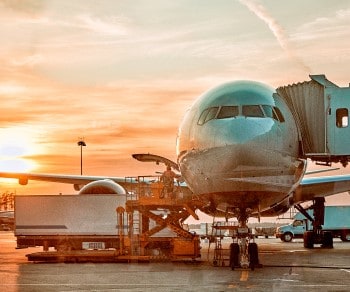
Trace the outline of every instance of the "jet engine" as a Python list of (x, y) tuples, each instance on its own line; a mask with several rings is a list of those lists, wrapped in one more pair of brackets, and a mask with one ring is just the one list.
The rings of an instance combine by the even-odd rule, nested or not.
[[(125, 195), (126, 191), (122, 186), (115, 182), (109, 179), (104, 179), (106, 180), (100, 180), (92, 182), (89, 183), (82, 187), (79, 192), (79, 195), (94, 194), (114, 194)], [(75, 188), (77, 187), (75, 184)]]

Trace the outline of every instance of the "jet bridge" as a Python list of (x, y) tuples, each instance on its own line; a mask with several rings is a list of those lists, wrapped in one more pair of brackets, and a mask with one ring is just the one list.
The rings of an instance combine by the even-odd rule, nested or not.
[(345, 168), (350, 160), (350, 130), (349, 121), (350, 99), (350, 87), (342, 88), (331, 82), (323, 75), (310, 75), (311, 81), (307, 81), (300, 83), (280, 87), (276, 89), (278, 95), (285, 100), (291, 111), (297, 124), (301, 149), (300, 157), (305, 158), (309, 158), (317, 162), (329, 165), (333, 162), (341, 162)]

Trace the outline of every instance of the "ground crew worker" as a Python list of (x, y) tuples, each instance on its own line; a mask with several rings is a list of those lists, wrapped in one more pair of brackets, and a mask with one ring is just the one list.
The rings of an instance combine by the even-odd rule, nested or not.
[(165, 194), (173, 196), (174, 186), (174, 180), (176, 176), (176, 174), (172, 171), (170, 166), (167, 166), (166, 171), (165, 170), (161, 177), (161, 181), (163, 182), (164, 186), (161, 193), (160, 198), (164, 198), (164, 196)]

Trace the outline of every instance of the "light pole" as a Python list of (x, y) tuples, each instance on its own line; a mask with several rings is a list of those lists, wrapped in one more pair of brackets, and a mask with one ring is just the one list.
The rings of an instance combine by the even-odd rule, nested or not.
[(81, 172), (81, 176), (82, 174), (82, 149), (84, 145), (84, 147), (87, 146), (84, 140), (84, 138), (79, 138), (79, 141), (77, 143), (78, 146), (80, 146), (80, 158)]

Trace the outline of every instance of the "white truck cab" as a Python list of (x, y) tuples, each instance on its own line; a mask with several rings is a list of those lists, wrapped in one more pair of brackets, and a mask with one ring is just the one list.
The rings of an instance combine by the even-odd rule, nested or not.
[(305, 231), (307, 231), (307, 219), (296, 219), (290, 224), (278, 227), (276, 233), (276, 237), (281, 238), (282, 241), (288, 242), (292, 241), (293, 238), (302, 238)]
[[(331, 231), (333, 237), (340, 237), (342, 241), (350, 241), (350, 206), (326, 206), (325, 209), (325, 216), (324, 221), (323, 230)], [(304, 233), (309, 230), (313, 229), (312, 222), (307, 219), (299, 211), (294, 217), (294, 221), (290, 224), (278, 227), (276, 230), (276, 237), (281, 239), (282, 241), (289, 242), (294, 238), (303, 238)], [(312, 218), (313, 216), (313, 210), (309, 209), (307, 211)]]

